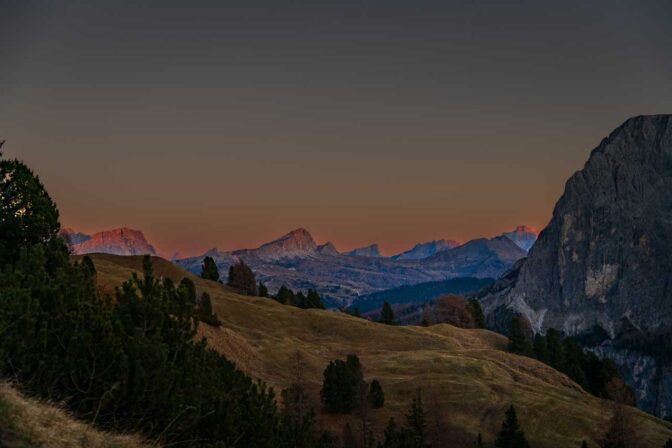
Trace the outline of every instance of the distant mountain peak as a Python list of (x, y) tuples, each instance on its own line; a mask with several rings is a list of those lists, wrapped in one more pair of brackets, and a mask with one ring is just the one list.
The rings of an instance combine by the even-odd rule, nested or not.
[(451, 249), (460, 246), (459, 242), (453, 240), (439, 239), (417, 244), (412, 248), (406, 251), (396, 255), (390, 258), (397, 260), (417, 260), (426, 258), (444, 250)]
[(508, 232), (504, 232), (501, 236), (507, 237), (511, 240), (522, 249), (528, 252), (532, 246), (538, 238), (539, 232), (533, 228), (525, 225), (519, 225), (512, 231)]
[(269, 259), (290, 258), (310, 254), (316, 250), (317, 246), (311, 234), (306, 229), (298, 228), (269, 243), (264, 244), (254, 251), (261, 258)]
[(344, 254), (346, 255), (353, 256), (379, 257), (383, 257), (380, 253), (379, 247), (377, 243), (375, 243), (368, 246), (354, 249)]
[(74, 232), (70, 229), (63, 229), (61, 234), (69, 244), (74, 254), (99, 253), (106, 253), (118, 255), (158, 255), (155, 249), (146, 239), (142, 231), (131, 229), (126, 227), (122, 227), (96, 233), (83, 240), (77, 242), (72, 235), (85, 235)]

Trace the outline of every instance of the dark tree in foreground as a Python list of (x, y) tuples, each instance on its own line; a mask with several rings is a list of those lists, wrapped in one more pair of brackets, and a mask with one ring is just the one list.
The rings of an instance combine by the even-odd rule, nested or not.
[(391, 306), (388, 302), (384, 302), (381, 312), (380, 318), (379, 322), (388, 325), (395, 325), (395, 320), (394, 313)]
[(357, 399), (361, 386), (364, 382), (362, 370), (360, 362), (356, 355), (348, 355), (346, 360), (335, 360), (330, 362), (323, 373), (323, 384), (321, 392), (321, 399), (326, 411), (332, 413), (351, 413), (357, 407)]
[(528, 338), (526, 322), (522, 316), (516, 316), (511, 321), (509, 336), (510, 341), (509, 346), (509, 350), (514, 353), (529, 356), (532, 354), (532, 347), (529, 339)]
[(282, 304), (290, 305), (294, 305), (295, 301), (295, 296), (292, 290), (288, 288), (283, 284), (279, 289), (275, 297), (275, 300)]
[(65, 242), (58, 235), (58, 211), (37, 178), (20, 162), (0, 159), (0, 375), (10, 377), (28, 394), (60, 403), (78, 418), (109, 430), (138, 433), (160, 445), (188, 446), (192, 445), (238, 447), (320, 447), (310, 423), (297, 428), (302, 440), (312, 441), (300, 445), (292, 444), (272, 394), (264, 385), (248, 377), (225, 358), (196, 339), (199, 310), (187, 287), (154, 275), (150, 256), (143, 259), (144, 274), (135, 273), (115, 291), (114, 298), (102, 296), (93, 283), (91, 266), (73, 261)]
[(668, 440), (664, 446), (664, 448), (672, 448), (672, 439), (668, 439)]
[(425, 448), (425, 432), (427, 425), (427, 415), (424, 408), (422, 398), (421, 391), (418, 390), (412, 402), (410, 411), (406, 416), (406, 428), (404, 432), (404, 447), (413, 448)]
[(524, 433), (519, 424), (515, 409), (512, 404), (506, 411), (506, 417), (496, 438), (495, 445), (498, 448), (528, 448), (530, 447), (525, 437)]
[(481, 306), (479, 301), (475, 299), (471, 299), (468, 303), (467, 308), (471, 315), (477, 328), (486, 329), (485, 317)]
[(213, 258), (209, 256), (206, 256), (203, 261), (202, 265), (201, 278), (208, 280), (218, 282), (220, 278), (220, 275), (216, 264)]
[(384, 406), (384, 393), (382, 387), (380, 383), (377, 379), (373, 379), (369, 387), (368, 399), (370, 404), (372, 408), (380, 408)]
[(581, 446), (581, 448), (588, 448), (588, 445), (586, 441), (584, 440), (583, 439)]
[(268, 288), (261, 282), (259, 282), (258, 287), (258, 296), (261, 297), (268, 297)]
[(195, 286), (194, 282), (190, 279), (185, 277), (180, 281), (180, 287), (185, 288), (187, 296), (191, 304), (196, 304), (197, 295)]
[(257, 295), (257, 286), (254, 274), (250, 267), (246, 265), (242, 258), (239, 262), (231, 266), (229, 270), (229, 275), (227, 285), (233, 288), (235, 288), (247, 295), (253, 296)]
[(314, 308), (323, 309), (325, 308), (323, 304), (320, 296), (315, 289), (308, 289), (306, 300), (306, 308)]
[(214, 326), (220, 326), (221, 322), (213, 312), (212, 304), (210, 296), (207, 292), (203, 292), (200, 300), (199, 307), (200, 313), (199, 317), (201, 321), (207, 324)]
[(618, 402), (615, 402), (612, 416), (610, 420), (607, 432), (601, 444), (601, 448), (636, 448), (640, 447), (638, 435), (636, 433), (636, 424), (632, 421), (630, 416), (622, 404)]
[(379, 445), (382, 448), (400, 448), (400, 433), (398, 429), (394, 419), (390, 418), (386, 427), (384, 431), (383, 438), (384, 436), (383, 443)]
[(484, 448), (484, 445), (481, 433), (478, 433), (475, 445), (475, 448)]

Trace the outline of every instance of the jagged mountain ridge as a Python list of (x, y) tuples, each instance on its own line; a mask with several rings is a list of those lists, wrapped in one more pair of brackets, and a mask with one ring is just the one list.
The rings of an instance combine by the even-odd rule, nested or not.
[(390, 258), (397, 260), (411, 260), (427, 258), (441, 251), (454, 248), (461, 244), (453, 240), (440, 239), (422, 243), (418, 243), (412, 248), (399, 254), (393, 256)]
[(105, 253), (117, 255), (157, 255), (155, 248), (149, 243), (141, 231), (124, 227), (100, 232), (90, 235), (75, 232), (70, 229), (65, 229), (61, 230), (61, 236), (70, 246), (73, 253), (77, 255), (92, 253)]
[(339, 253), (330, 242), (318, 247), (312, 237), (305, 229), (297, 229), (271, 242), (254, 249), (246, 249), (227, 252), (213, 250), (201, 256), (178, 260), (177, 264), (195, 274), (199, 274), (203, 256), (212, 256), (224, 276), (230, 265), (242, 259), (251, 266), (259, 280), (267, 284), (272, 292), (284, 285), (296, 290), (315, 288), (332, 305), (347, 305), (356, 297), (373, 292), (405, 285), (461, 277), (496, 278), (519, 259), (525, 256), (525, 252), (507, 238), (498, 237), (491, 240), (481, 239), (471, 241), (459, 247), (440, 252), (431, 257), (418, 260), (396, 260), (384, 257), (356, 256)]
[(490, 323), (502, 329), (513, 312), (527, 317), (535, 331), (542, 332), (551, 327), (583, 338), (587, 347), (599, 354), (614, 359), (635, 391), (640, 407), (661, 416), (672, 414), (672, 254), (672, 115), (638, 116), (627, 121), (608, 136), (591, 154), (585, 166), (568, 180), (564, 194), (556, 204), (550, 224), (542, 231), (527, 257), (494, 285), (479, 294)]

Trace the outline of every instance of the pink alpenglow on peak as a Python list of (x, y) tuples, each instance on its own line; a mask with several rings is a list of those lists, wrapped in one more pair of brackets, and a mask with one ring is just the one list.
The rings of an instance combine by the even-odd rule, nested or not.
[(119, 228), (96, 233), (90, 236), (86, 235), (89, 238), (75, 240), (71, 235), (83, 235), (65, 229), (61, 232), (61, 236), (69, 243), (73, 253), (78, 255), (92, 253), (105, 253), (119, 255), (157, 255), (155, 248), (147, 241), (144, 235), (141, 231), (127, 228)]

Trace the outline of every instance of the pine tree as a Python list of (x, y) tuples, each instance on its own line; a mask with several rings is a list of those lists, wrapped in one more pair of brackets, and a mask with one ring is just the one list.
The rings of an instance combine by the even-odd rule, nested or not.
[(529, 448), (529, 445), (521, 428), (520, 428), (515, 409), (512, 404), (506, 411), (506, 416), (501, 429), (497, 435), (495, 443), (495, 447), (500, 448)]
[(210, 296), (207, 292), (203, 292), (199, 304), (199, 317), (201, 321), (207, 324), (214, 326), (220, 326), (221, 322), (218, 318), (213, 312), (212, 304)]
[(479, 301), (475, 299), (470, 299), (467, 308), (472, 317), (477, 328), (486, 329), (485, 317), (481, 306)]
[(389, 303), (385, 301), (382, 308), (379, 322), (388, 325), (395, 325), (394, 313)]
[(306, 308), (314, 308), (323, 309), (325, 308), (322, 302), (321, 298), (317, 292), (317, 291), (311, 288), (312, 289), (308, 289), (306, 300)]
[(282, 304), (291, 305), (295, 305), (295, 296), (292, 290), (288, 288), (284, 285), (282, 285), (275, 296), (275, 300)]
[(190, 279), (185, 277), (181, 280), (180, 284), (185, 290), (190, 303), (196, 304), (196, 300), (197, 296), (196, 289), (194, 282)]
[(384, 431), (383, 439), (383, 443), (378, 446), (381, 448), (400, 448), (400, 434), (396, 424), (394, 418), (390, 418), (386, 427)]
[(360, 362), (356, 355), (348, 355), (346, 360), (335, 360), (330, 362), (325, 369), (323, 373), (323, 383), (320, 395), (325, 410), (330, 413), (352, 413), (356, 408), (361, 386), (364, 382), (362, 370)]
[(550, 363), (549, 362), (549, 356), (546, 338), (542, 334), (537, 334), (534, 339), (533, 346), (534, 358), (546, 364)]
[(218, 282), (220, 278), (220, 275), (216, 264), (213, 258), (209, 256), (206, 256), (203, 261), (202, 265), (201, 278)]
[(415, 397), (413, 398), (410, 410), (406, 417), (406, 429), (405, 442), (409, 448), (425, 448), (425, 432), (427, 424), (426, 419), (426, 413), (423, 405), (421, 391), (418, 390)]
[(509, 336), (510, 341), (509, 346), (509, 350), (514, 353), (529, 356), (532, 352), (531, 344), (526, 333), (522, 317), (516, 315), (511, 321)]
[(261, 282), (259, 282), (258, 287), (258, 296), (261, 297), (268, 297), (268, 288)]
[(601, 448), (636, 448), (640, 447), (639, 438), (636, 433), (637, 426), (631, 420), (630, 416), (626, 411), (621, 403), (615, 402), (612, 416), (610, 420), (608, 430), (601, 444)]
[(376, 378), (370, 382), (368, 398), (370, 404), (372, 408), (380, 408), (384, 406), (384, 393), (382, 387), (380, 383)]
[(308, 308), (307, 304), (306, 297), (302, 291), (298, 291), (295, 296), (295, 301), (294, 305), (299, 308), (304, 309)]
[(246, 265), (244, 261), (241, 258), (237, 263), (231, 266), (229, 270), (229, 275), (227, 285), (238, 290), (247, 295), (253, 296), (257, 295), (257, 283), (253, 272), (250, 267)]

